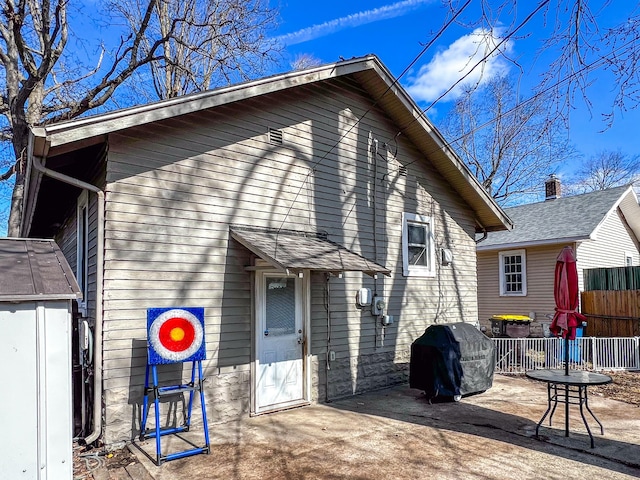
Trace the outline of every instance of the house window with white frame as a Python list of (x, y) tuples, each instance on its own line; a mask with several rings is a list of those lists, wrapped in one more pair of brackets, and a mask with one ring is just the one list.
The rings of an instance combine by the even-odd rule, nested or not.
[(87, 312), (88, 282), (88, 234), (89, 226), (88, 197), (87, 192), (84, 190), (77, 200), (77, 226), (76, 251), (77, 255), (76, 262), (76, 279), (82, 293), (82, 298), (78, 303), (79, 310), (81, 314), (86, 316)]
[(500, 283), (500, 296), (525, 296), (527, 292), (526, 271), (526, 255), (525, 250), (514, 250), (499, 252)]
[(633, 266), (633, 254), (629, 252), (625, 252), (625, 266)]
[(431, 217), (409, 213), (403, 213), (402, 218), (402, 238), (403, 272), (403, 276), (435, 276), (435, 270), (433, 232), (433, 225)]

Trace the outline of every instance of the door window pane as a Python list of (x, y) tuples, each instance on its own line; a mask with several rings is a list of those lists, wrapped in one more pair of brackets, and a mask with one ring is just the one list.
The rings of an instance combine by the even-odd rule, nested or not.
[(295, 278), (280, 278), (268, 277), (266, 280), (267, 287), (265, 296), (266, 308), (266, 322), (265, 326), (269, 336), (275, 336), (291, 334), (295, 333)]

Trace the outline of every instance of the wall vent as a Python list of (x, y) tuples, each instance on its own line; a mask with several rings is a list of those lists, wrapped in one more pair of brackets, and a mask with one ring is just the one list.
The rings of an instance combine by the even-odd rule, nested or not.
[(278, 145), (282, 145), (283, 143), (283, 134), (281, 130), (269, 128), (269, 141), (271, 144)]
[(407, 175), (407, 167), (403, 165), (400, 165), (398, 169), (398, 172), (399, 176), (403, 176), (406, 177)]

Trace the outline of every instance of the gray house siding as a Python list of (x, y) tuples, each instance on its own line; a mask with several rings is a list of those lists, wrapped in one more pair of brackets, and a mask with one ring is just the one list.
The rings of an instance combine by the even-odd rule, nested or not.
[[(87, 257), (88, 273), (88, 289), (87, 308), (84, 317), (89, 319), (94, 324), (96, 313), (96, 269), (98, 208), (96, 195), (88, 191), (87, 201), (88, 207), (88, 253)], [(77, 264), (77, 203), (67, 213), (66, 219), (60, 229), (55, 239), (67, 261), (74, 275), (78, 275)], [(105, 165), (103, 164), (100, 169), (88, 182), (100, 188), (104, 188), (105, 182)], [(82, 192), (78, 189), (78, 198)]]
[[(104, 334), (105, 443), (129, 440), (137, 434), (146, 360), (146, 309), (152, 307), (205, 306), (207, 348), (206, 391), (210, 423), (226, 422), (250, 413), (253, 315), (252, 301), (253, 275), (244, 268), (254, 262), (251, 252), (229, 237), (229, 224), (328, 232), (329, 238), (391, 269), (393, 277), (376, 280), (378, 290), (388, 301), (387, 313), (395, 316), (395, 323), (384, 331), (368, 310), (355, 307), (355, 293), (362, 285), (374, 289), (374, 280), (359, 272), (329, 278), (319, 273), (311, 274), (311, 401), (322, 401), (406, 381), (410, 343), (432, 322), (477, 321), (476, 285), (475, 224), (469, 208), (403, 135), (393, 142), (399, 129), (355, 83), (339, 80), (290, 90), (160, 122), (109, 135), (106, 186)], [(442, 247), (452, 249), (454, 262), (444, 267), (438, 262), (435, 278), (402, 277), (401, 226), (402, 211), (433, 217), (437, 261)], [(270, 143), (268, 128), (282, 130), (282, 145)], [(327, 377), (326, 358), (328, 347), (337, 353)], [(62, 240), (72, 252), (73, 235), (64, 233)], [(372, 139), (378, 140), (379, 156), (372, 152)], [(71, 219), (65, 231), (72, 230), (76, 218)]]

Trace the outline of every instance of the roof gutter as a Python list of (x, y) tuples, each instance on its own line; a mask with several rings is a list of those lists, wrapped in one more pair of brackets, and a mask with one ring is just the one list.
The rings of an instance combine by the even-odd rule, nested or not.
[(538, 241), (518, 242), (484, 245), (477, 245), (477, 251), (493, 251), (531, 247), (546, 246), (550, 245), (563, 244), (578, 243), (593, 240), (593, 238), (586, 236), (580, 236), (576, 237), (571, 237), (552, 239)]
[[(99, 438), (102, 432), (102, 379), (103, 375), (102, 360), (103, 300), (104, 252), (105, 195), (101, 189), (91, 184), (46, 168), (37, 156), (33, 155), (31, 157), (33, 167), (44, 175), (75, 187), (92, 192), (97, 195), (98, 203), (97, 247), (96, 260), (96, 299), (94, 341), (94, 383), (93, 430), (89, 435), (80, 440), (80, 444), (91, 444)], [(32, 134), (31, 139), (35, 138)]]

